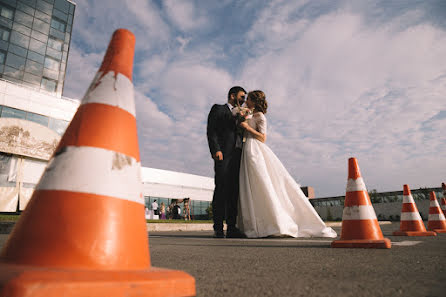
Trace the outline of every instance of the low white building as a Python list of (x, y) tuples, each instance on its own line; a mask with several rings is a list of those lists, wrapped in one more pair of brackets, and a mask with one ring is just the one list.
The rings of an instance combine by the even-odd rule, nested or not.
[[(0, 212), (14, 212), (24, 209), (29, 199), (62, 135), (75, 113), (80, 101), (54, 95), (0, 79)], [(207, 217), (206, 210), (212, 200), (214, 185), (213, 178), (164, 170), (142, 167), (143, 194), (148, 208), (153, 200), (157, 199), (159, 204), (164, 203), (165, 207), (177, 199), (190, 198), (191, 215), (198, 217)]]

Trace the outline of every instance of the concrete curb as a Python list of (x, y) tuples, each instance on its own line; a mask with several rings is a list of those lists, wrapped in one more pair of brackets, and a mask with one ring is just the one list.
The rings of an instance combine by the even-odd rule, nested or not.
[[(186, 231), (213, 231), (213, 224), (187, 223), (147, 223), (147, 227), (148, 231)], [(341, 227), (343, 222), (326, 222), (326, 225), (330, 227)], [(388, 221), (379, 221), (379, 225), (385, 225), (393, 223)]]
[[(196, 223), (147, 223), (147, 230), (150, 231), (209, 231), (213, 231), (213, 225), (208, 223), (202, 223), (204, 224)], [(10, 234), (16, 222), (0, 222), (0, 234)], [(327, 222), (326, 225), (332, 227), (341, 227), (342, 222)], [(379, 225), (385, 225), (393, 223), (388, 221), (379, 221)]]

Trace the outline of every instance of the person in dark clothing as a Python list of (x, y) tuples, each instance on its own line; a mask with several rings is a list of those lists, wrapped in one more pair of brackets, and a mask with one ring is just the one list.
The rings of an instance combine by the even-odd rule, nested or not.
[(227, 103), (222, 105), (217, 104), (213, 105), (208, 116), (207, 129), (207, 136), (210, 152), (214, 160), (215, 182), (215, 186), (212, 203), (214, 227), (214, 237), (221, 238), (225, 236), (223, 230), (223, 221), (226, 220), (227, 228), (226, 238), (239, 238), (244, 236), (236, 227), (236, 223), (239, 192), (239, 174), (242, 143), (242, 135), (236, 132), (238, 124), (232, 112), (233, 107), (244, 104), (246, 92), (242, 87), (236, 86), (229, 90)]

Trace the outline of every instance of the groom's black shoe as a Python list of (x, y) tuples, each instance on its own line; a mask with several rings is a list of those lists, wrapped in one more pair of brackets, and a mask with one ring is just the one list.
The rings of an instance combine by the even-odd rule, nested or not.
[(214, 231), (214, 233), (213, 237), (216, 238), (224, 238), (225, 236), (223, 230), (217, 230), (219, 231)]
[(239, 230), (240, 229), (234, 228), (230, 228), (232, 229), (228, 229), (226, 234), (226, 238), (246, 238), (246, 235)]

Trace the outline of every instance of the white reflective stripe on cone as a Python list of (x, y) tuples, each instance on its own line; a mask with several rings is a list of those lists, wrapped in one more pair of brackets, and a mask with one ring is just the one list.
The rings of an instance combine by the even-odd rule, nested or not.
[(342, 220), (369, 220), (376, 219), (376, 215), (374, 209), (371, 205), (362, 205), (358, 206), (344, 207)]
[(412, 195), (403, 195), (403, 203), (415, 203), (413, 198)]
[(445, 218), (444, 214), (429, 214), (428, 219), (428, 220), (433, 221), (440, 221), (445, 220)]
[(101, 148), (68, 146), (50, 161), (42, 178), (36, 189), (41, 190), (62, 190), (66, 191), (88, 193), (113, 197), (132, 201), (143, 204), (142, 192), (141, 165), (132, 157), (119, 153)]
[(346, 192), (361, 191), (367, 191), (366, 186), (364, 182), (362, 177), (360, 177), (356, 179), (348, 179), (347, 183)]
[(96, 103), (104, 104), (118, 107), (125, 110), (135, 116), (134, 91), (132, 82), (124, 75), (118, 72), (115, 78), (115, 72), (111, 71), (106, 74), (98, 81), (103, 72), (98, 72), (90, 87), (82, 101), (81, 104)]
[(430, 207), (439, 207), (438, 201), (434, 200), (431, 200), (430, 203)]
[(418, 221), (423, 220), (418, 212), (403, 212), (402, 214), (401, 212), (401, 216), (400, 220), (403, 221)]

